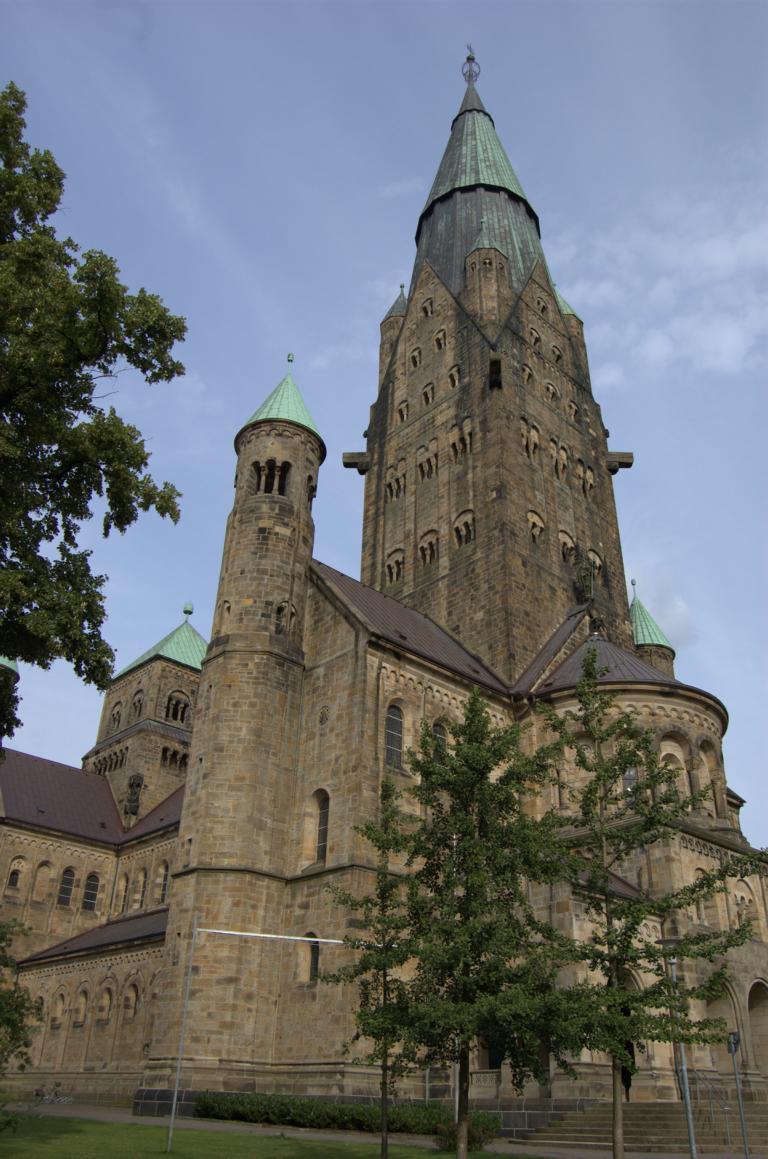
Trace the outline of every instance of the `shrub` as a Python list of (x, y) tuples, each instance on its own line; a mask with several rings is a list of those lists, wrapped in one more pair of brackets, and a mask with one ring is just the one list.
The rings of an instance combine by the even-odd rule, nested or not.
[[(378, 1103), (335, 1103), (313, 1098), (276, 1094), (205, 1092), (197, 1097), (195, 1113), (198, 1117), (313, 1128), (330, 1128), (376, 1133), (380, 1128), (380, 1108)], [(389, 1108), (389, 1129), (394, 1132), (423, 1135), (431, 1135), (450, 1127), (451, 1109), (445, 1104), (431, 1102), (391, 1104)], [(498, 1125), (495, 1117), (486, 1113), (473, 1113), (471, 1121), (481, 1133), (483, 1143), (496, 1134)]]
[[(496, 1115), (486, 1112), (471, 1112), (469, 1118), (468, 1141), (468, 1150), (473, 1151), (482, 1151), (487, 1143), (491, 1141), (497, 1136), (499, 1129), (499, 1121)], [(452, 1122), (442, 1122), (437, 1125), (435, 1132), (438, 1150), (445, 1152), (456, 1152), (456, 1125)]]

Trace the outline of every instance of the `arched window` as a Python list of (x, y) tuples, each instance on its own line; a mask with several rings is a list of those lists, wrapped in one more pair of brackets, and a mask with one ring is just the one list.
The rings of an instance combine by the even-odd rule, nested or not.
[(190, 706), (190, 700), (186, 693), (176, 690), (169, 695), (166, 705), (165, 719), (180, 723), (186, 723), (189, 714)]
[(75, 880), (75, 873), (73, 868), (69, 867), (62, 872), (60, 880), (56, 904), (59, 906), (70, 906)]
[(32, 902), (42, 903), (48, 900), (53, 868), (50, 862), (44, 861), (38, 865), (35, 875), (32, 894)]
[(157, 900), (158, 904), (162, 904), (166, 902), (168, 895), (169, 880), (170, 876), (169, 869), (169, 863), (163, 860), (158, 868), (157, 881)]
[(131, 704), (131, 713), (134, 720), (138, 719), (141, 717), (143, 709), (143, 701), (144, 695), (143, 690), (139, 690), (133, 696)]
[(9, 872), (6, 889), (11, 890), (17, 890), (20, 885), (22, 873), (24, 866), (24, 859), (21, 857), (14, 857), (10, 863)]
[[(319, 975), (320, 945), (318, 941), (315, 940), (303, 943), (307, 950), (305, 957), (305, 981), (311, 984), (317, 982)], [(306, 938), (315, 939), (316, 935), (310, 931), (304, 935)]]
[(81, 909), (95, 912), (100, 882), (99, 877), (96, 873), (91, 873), (86, 878), (83, 895)]
[(283, 462), (280, 467), (278, 485), (278, 494), (282, 496), (286, 495), (291, 466), (290, 462)]
[(329, 815), (329, 794), (323, 790), (318, 790), (315, 797), (317, 804), (317, 827), (315, 859), (317, 863), (325, 863), (327, 854)]
[(135, 1018), (138, 1008), (139, 996), (137, 986), (132, 984), (127, 986), (124, 993), (123, 1002), (124, 1019), (128, 1020)]
[(122, 709), (121, 702), (117, 702), (112, 708), (110, 716), (110, 726), (112, 731), (116, 731), (120, 728)]
[(111, 1016), (113, 1001), (112, 991), (109, 987), (105, 987), (100, 994), (97, 1007), (96, 1019), (98, 1023), (107, 1023)]
[(272, 493), (274, 489), (275, 480), (277, 468), (275, 460), (268, 460), (266, 466), (266, 472), (264, 486), (264, 493)]
[(403, 741), (403, 712), (397, 705), (390, 705), (386, 715), (385, 738), (385, 762), (387, 767), (398, 770), (402, 769)]
[(78, 992), (75, 1002), (73, 1013), (73, 1025), (76, 1027), (82, 1027), (86, 1019), (88, 996), (87, 991), (83, 989)]
[(146, 869), (142, 869), (139, 874), (135, 891), (135, 901), (134, 908), (141, 909), (144, 907), (146, 897), (147, 879), (147, 873)]
[(436, 740), (437, 740), (444, 745), (447, 743), (447, 730), (444, 724), (439, 721), (435, 721), (432, 726), (432, 733)]
[(117, 898), (117, 903), (116, 908), (117, 912), (125, 912), (128, 908), (130, 892), (129, 889), (129, 878), (127, 874), (123, 874), (121, 878)]
[(59, 1029), (62, 1024), (66, 1010), (66, 1003), (64, 993), (59, 993), (54, 1000), (51, 1007), (51, 1016), (50, 1023), (51, 1029)]

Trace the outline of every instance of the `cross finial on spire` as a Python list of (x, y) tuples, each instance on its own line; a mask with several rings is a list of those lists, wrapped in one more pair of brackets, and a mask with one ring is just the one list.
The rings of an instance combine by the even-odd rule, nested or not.
[(294, 354), (289, 352), (287, 355), (287, 361), (289, 365), (293, 363), (294, 359)]
[(480, 72), (480, 67), (477, 63), (471, 44), (467, 44), (467, 56), (462, 68), (462, 74), (468, 86), (473, 86)]

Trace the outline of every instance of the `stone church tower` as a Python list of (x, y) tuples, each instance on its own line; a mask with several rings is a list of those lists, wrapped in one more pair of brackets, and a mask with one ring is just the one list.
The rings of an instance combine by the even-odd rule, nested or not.
[(366, 454), (349, 462), (367, 469), (362, 567), (364, 582), (430, 615), (511, 682), (574, 604), (590, 601), (617, 641), (631, 646), (623, 566), (610, 473), (632, 458), (609, 453), (600, 408), (592, 396), (582, 324), (553, 284), (541, 245), (538, 219), (516, 176), (475, 87), (477, 67), (471, 54), (464, 67), (468, 87), (416, 230), (417, 253), (407, 303), (403, 292), (382, 322), (379, 395), (371, 411)]
[[(471, 53), (464, 66), (466, 91), (417, 227), (414, 272), (382, 321), (378, 386), (363, 449), (343, 456), (365, 479), (361, 582), (313, 559), (312, 505), (326, 448), (289, 372), (237, 434), (234, 501), (227, 527), (209, 645), (186, 620), (119, 673), (107, 694), (98, 735), (81, 772), (12, 751), (0, 767), (0, 880), (3, 914), (27, 925), (20, 975), (46, 1011), (29, 1081), (57, 1078), (88, 1098), (136, 1097), (137, 1109), (163, 1113), (181, 1052), (183, 1089), (287, 1091), (336, 1097), (375, 1093), (378, 1076), (343, 1050), (355, 1028), (351, 989), (318, 985), (320, 973), (340, 966), (337, 946), (354, 922), (327, 887), (361, 897), (372, 890), (374, 859), (358, 828), (375, 814), (383, 778), (392, 777), (406, 800), (411, 777), (406, 756), (423, 723), (436, 730), (459, 718), (471, 688), (480, 689), (495, 725), (527, 722), (532, 744), (543, 725), (532, 707), (538, 698), (568, 712), (587, 648), (596, 650), (603, 685), (652, 732), (660, 757), (701, 800), (674, 830), (623, 868), (616, 889), (660, 895), (748, 848), (738, 821), (743, 800), (727, 785), (721, 748), (728, 713), (716, 697), (676, 679), (674, 647), (637, 597), (628, 605), (612, 483), (633, 456), (609, 449), (599, 405), (592, 396), (582, 323), (553, 283), (541, 243), (539, 223), (476, 89), (477, 65)], [(768, 877), (755, 874), (679, 920), (709, 930), (754, 921), (754, 936), (732, 956), (733, 988), (699, 1013), (724, 1019), (744, 1035), (743, 1084), (758, 1099), (768, 1090)], [(633, 1099), (676, 1099), (675, 1072), (668, 1044), (650, 1044), (633, 1084)], [(583, 1052), (576, 1078), (553, 1074), (546, 1095), (604, 1097), (610, 1089), (606, 1058)], [(587, 938), (580, 903), (565, 893), (541, 895), (542, 915), (569, 936)], [(732, 1072), (724, 1044), (692, 1050), (692, 1064), (717, 1084)], [(478, 1043), (477, 1070), (496, 1073), (499, 1093), (513, 1096), (498, 1060)], [(547, 805), (567, 813), (573, 768), (563, 767)], [(411, 1093), (421, 1098), (425, 1076), (415, 1076)], [(268, 935), (271, 941), (232, 936), (232, 931)], [(186, 1040), (180, 1043), (187, 978)]]
[[(297, 762), (304, 656), (302, 644), (314, 531), (311, 509), (325, 448), (289, 372), (236, 436), (235, 501), (227, 523), (211, 642), (204, 662), (179, 841), (180, 863), (167, 942), (174, 952), (164, 974), (153, 1055), (159, 1055), (161, 1070), (176, 1048), (183, 986), (181, 980), (189, 949), (193, 913), (202, 926), (277, 931), (281, 926), (294, 786), (293, 774)], [(253, 973), (253, 946), (233, 940), (198, 947), (198, 968), (206, 982), (191, 992), (189, 1053), (216, 1060), (215, 1080), (236, 1081), (243, 1065), (269, 1056), (274, 1029), (272, 1013), (277, 1008), (278, 971), (265, 968)]]

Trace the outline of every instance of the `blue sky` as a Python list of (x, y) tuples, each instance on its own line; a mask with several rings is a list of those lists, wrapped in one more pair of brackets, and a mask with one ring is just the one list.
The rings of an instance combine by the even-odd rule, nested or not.
[[(477, 86), (539, 218), (544, 248), (560, 289), (584, 319), (594, 387), (615, 449), (635, 452), (635, 467), (615, 480), (627, 575), (678, 650), (678, 678), (716, 693), (732, 713), (725, 748), (728, 781), (749, 800), (743, 821), (752, 841), (768, 843), (768, 783), (763, 769), (765, 677), (766, 362), (768, 353), (767, 4), (733, 0), (472, 2), (240, 3), (168, 0), (83, 3), (0, 2), (0, 75), (27, 91), (29, 141), (51, 149), (68, 176), (59, 231), (115, 256), (130, 287), (146, 286), (189, 320), (185, 379), (155, 389), (121, 374), (108, 400), (146, 435), (156, 478), (172, 480), (185, 493), (178, 527), (150, 515), (124, 536), (102, 541), (95, 527), (86, 532), (96, 570), (108, 574), (108, 635), (124, 665), (178, 623), (185, 600), (195, 601), (195, 626), (208, 634), (234, 470), (232, 436), (284, 374), (286, 352), (295, 353), (294, 375), (329, 448), (315, 507), (317, 557), (357, 576), (363, 480), (340, 467), (341, 451), (359, 449), (375, 392), (379, 321), (411, 271), (416, 223), (462, 96), (461, 64), (470, 40), (483, 70)], [(13, 746), (77, 765), (95, 736), (101, 698), (59, 663), (49, 672), (22, 670), (23, 724)]]

